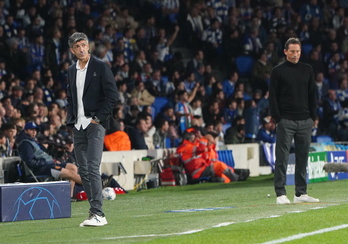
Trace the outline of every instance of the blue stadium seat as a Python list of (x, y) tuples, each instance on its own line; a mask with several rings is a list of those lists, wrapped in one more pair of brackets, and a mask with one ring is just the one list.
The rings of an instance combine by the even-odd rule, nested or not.
[(317, 136), (317, 143), (324, 143), (333, 142), (333, 138), (327, 135), (319, 135), (321, 136)]
[(303, 54), (307, 57), (313, 48), (313, 45), (311, 44), (303, 44), (301, 48), (302, 48), (302, 54)]
[(234, 168), (235, 165), (233, 155), (232, 150), (221, 150), (216, 152), (218, 152), (218, 159), (223, 162), (227, 164), (229, 166)]
[(168, 103), (168, 98), (164, 97), (156, 97), (154, 102), (151, 106), (155, 108), (155, 115), (156, 117)]
[(236, 62), (237, 69), (240, 76), (249, 76), (251, 73), (254, 65), (255, 59), (251, 56), (243, 55), (237, 57), (235, 62)]
[(224, 124), (222, 129), (223, 131), (223, 133), (225, 133), (227, 129), (231, 127), (231, 123), (227, 123), (225, 124)]

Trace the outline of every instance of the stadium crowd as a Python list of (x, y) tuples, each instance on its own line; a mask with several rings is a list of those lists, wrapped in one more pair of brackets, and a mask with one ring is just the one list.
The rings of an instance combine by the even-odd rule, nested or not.
[[(85, 33), (90, 39), (91, 53), (111, 66), (120, 95), (120, 100), (114, 109), (104, 150), (120, 150), (161, 148), (177, 146), (185, 130), (190, 127), (202, 128), (216, 137), (219, 146), (229, 143), (239, 143), (257, 141), (274, 142), (274, 126), (269, 116), (268, 101), (268, 89), (270, 73), (273, 67), (284, 60), (283, 46), (288, 37), (298, 37), (302, 43), (302, 61), (313, 65), (317, 88), (318, 116), (313, 129), (313, 142), (317, 135), (329, 135), (333, 140), (348, 141), (348, 2), (343, 0), (267, 0), (263, 1), (257, 0), (99, 0), (0, 0), (0, 139), (2, 156), (16, 156), (16, 136), (27, 122), (33, 122), (39, 127), (38, 140), (52, 145), (51, 153), (60, 158), (72, 144), (71, 132), (66, 126), (66, 71), (75, 61), (68, 49), (68, 37), (76, 31)], [(248, 62), (252, 64), (246, 73), (240, 68)], [(187, 50), (193, 57), (185, 58), (187, 54), (179, 50)], [(164, 100), (166, 105), (158, 109), (157, 105)]]

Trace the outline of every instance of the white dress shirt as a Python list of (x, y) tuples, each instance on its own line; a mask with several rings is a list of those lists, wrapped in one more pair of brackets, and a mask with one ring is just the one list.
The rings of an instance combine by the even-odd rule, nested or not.
[(84, 129), (89, 125), (92, 119), (93, 118), (87, 118), (84, 113), (84, 107), (83, 100), (82, 100), (85, 82), (87, 69), (88, 68), (89, 60), (88, 61), (83, 69), (80, 68), (79, 61), (77, 61), (76, 66), (77, 71), (76, 76), (77, 99), (78, 108), (77, 109), (77, 121), (75, 125), (76, 129), (80, 130), (81, 126)]

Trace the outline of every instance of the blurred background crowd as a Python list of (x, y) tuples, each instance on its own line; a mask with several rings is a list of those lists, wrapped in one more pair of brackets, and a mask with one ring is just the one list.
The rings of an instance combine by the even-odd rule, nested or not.
[(268, 89), (270, 73), (273, 67), (284, 60), (283, 46), (288, 37), (298, 37), (302, 43), (302, 61), (308, 63), (313, 67), (317, 89), (318, 115), (313, 128), (313, 142), (320, 135), (327, 135), (337, 141), (348, 141), (348, 75), (348, 0), (343, 0), (129, 0), (0, 0), (0, 149), (3, 156), (16, 156), (16, 135), (30, 120), (39, 126), (38, 141), (58, 155), (73, 149), (70, 129), (65, 126), (66, 114), (66, 70), (75, 61), (67, 45), (68, 36), (77, 31), (85, 33), (90, 39), (91, 53), (111, 66), (120, 95), (120, 100), (115, 107), (105, 143), (105, 150), (121, 150), (177, 147), (184, 131), (190, 127), (200, 128), (202, 133), (210, 133), (216, 137), (217, 145), (248, 142), (275, 142), (275, 126), (269, 116), (268, 103)]

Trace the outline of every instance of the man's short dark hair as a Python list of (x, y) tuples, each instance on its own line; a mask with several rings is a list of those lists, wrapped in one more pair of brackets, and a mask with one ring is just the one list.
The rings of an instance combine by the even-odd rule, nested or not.
[(69, 47), (72, 48), (75, 43), (79, 41), (84, 40), (87, 42), (88, 42), (88, 36), (87, 38), (86, 34), (80, 32), (76, 32), (74, 33), (69, 37), (68, 42)]
[(294, 37), (292, 37), (288, 39), (285, 44), (284, 47), (286, 50), (288, 49), (290, 44), (299, 44), (301, 47), (301, 43), (299, 39)]

